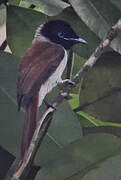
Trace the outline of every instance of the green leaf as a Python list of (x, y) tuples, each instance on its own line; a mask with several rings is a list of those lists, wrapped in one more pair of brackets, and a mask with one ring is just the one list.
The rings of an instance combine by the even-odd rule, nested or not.
[[(63, 149), (61, 153), (57, 153), (53, 158), (53, 160), (46, 164), (42, 167), (37, 175), (36, 180), (42, 179), (51, 180), (63, 180), (67, 179), (70, 180), (75, 179), (79, 179), (81, 180), (84, 175), (90, 170), (94, 168), (98, 168), (102, 162), (105, 162), (108, 158), (113, 157), (117, 157), (115, 156), (121, 154), (121, 149), (120, 151), (121, 145), (121, 139), (114, 136), (105, 134), (95, 134), (97, 135), (92, 135), (84, 137), (77, 141), (72, 143)], [(117, 176), (115, 173), (115, 177), (119, 176), (120, 171), (121, 170), (119, 170)], [(109, 172), (105, 172), (105, 174), (107, 173)], [(71, 177), (75, 176), (74, 177), (74, 178)], [(120, 167), (121, 169), (121, 164)]]
[(20, 1), (19, 7), (28, 8), (31, 6), (30, 3), (29, 3), (25, 1)]
[[(78, 0), (72, 1), (74, 0), (69, 0), (69, 1), (80, 18), (90, 29), (92, 31), (101, 39), (103, 39), (104, 38), (111, 27), (112, 24), (116, 23), (117, 19), (119, 19), (121, 13), (119, 9), (114, 6), (108, 1), (102, 0), (98, 1), (92, 0), (84, 1), (86, 0)], [(121, 53), (120, 40), (121, 42), (121, 36), (119, 33), (119, 36), (113, 41), (112, 42), (110, 46), (116, 51), (120, 53)]]
[(69, 101), (70, 106), (71, 104), (72, 109), (76, 108), (79, 104), (79, 94), (70, 94), (71, 98), (72, 97)]
[[(102, 18), (106, 21), (108, 25), (112, 25), (117, 22), (117, 21), (120, 17), (120, 13), (121, 13), (119, 6), (117, 8), (116, 6), (112, 4), (111, 0), (109, 1), (110, 2), (103, 0), (99, 0), (101, 1), (97, 2), (94, 0), (90, 0), (90, 2), (98, 12)], [(117, 0), (114, 2), (116, 3)], [(121, 6), (121, 1), (120, 4)], [(112, 0), (113, 1), (115, 0)]]
[(30, 9), (23, 8), (15, 6), (8, 6), (7, 13), (7, 37), (8, 43), (10, 47), (10, 48), (15, 55), (20, 56), (24, 55), (24, 54), (26, 50), (31, 44), (34, 37), (35, 31), (39, 25), (43, 23), (45, 21), (46, 17), (44, 14), (40, 13), (37, 12)]
[(106, 33), (109, 29), (109, 27), (107, 23), (106, 22), (96, 10), (93, 6), (90, 1), (78, 0), (72, 1), (74, 0), (69, 0), (69, 1), (72, 5), (74, 9), (80, 18), (84, 21), (87, 26), (98, 35), (99, 35), (100, 38), (105, 36), (103, 35), (106, 34)]
[[(103, 122), (98, 120), (93, 117), (82, 111), (78, 112), (79, 116), (80, 115), (91, 123), (92, 125), (97, 126), (103, 126), (105, 124)], [(113, 123), (112, 122), (112, 124), (113, 124)]]
[(117, 8), (121, 10), (121, 1), (119, 0), (110, 0), (112, 4), (114, 4)]
[(120, 98), (121, 90), (120, 84), (121, 74), (120, 67), (121, 69), (121, 57), (118, 53), (114, 52), (110, 52), (103, 54), (93, 68), (86, 76), (83, 81), (82, 88), (80, 91), (80, 106), (78, 110), (83, 111), (92, 116), (96, 118), (95, 119), (103, 121), (107, 121), (120, 123), (121, 115), (120, 107), (121, 105), (120, 101), (121, 102)]
[(88, 120), (92, 125), (97, 126), (110, 126), (117, 127), (121, 127), (121, 123), (107, 122), (106, 121), (104, 122), (100, 120), (96, 119), (93, 117), (82, 111), (78, 112), (77, 113), (77, 114), (84, 118), (86, 119), (84, 120)]
[(82, 130), (80, 126), (80, 124), (77, 117), (76, 116), (70, 108), (67, 102), (65, 102), (61, 104), (55, 113), (53, 118), (52, 123), (49, 129), (47, 136), (43, 142), (37, 154), (36, 161), (36, 163), (42, 165), (51, 160), (52, 160), (56, 153), (60, 153), (62, 149), (65, 145), (69, 144), (76, 140), (81, 138), (82, 136)]
[(22, 126), (23, 113), (22, 112), (18, 113), (17, 111), (16, 96), (16, 78), (17, 70), (16, 66), (18, 61), (18, 58), (14, 56), (7, 53), (5, 53), (1, 51), (0, 54), (0, 123), (0, 144), (11, 153), (15, 155), (17, 155), (19, 151), (20, 141), (21, 132)]
[(98, 180), (96, 179), (101, 180), (110, 180), (108, 179), (112, 180), (117, 179), (115, 180), (120, 180), (121, 175), (120, 170), (121, 166), (120, 165), (121, 159), (121, 155), (116, 155), (118, 156), (109, 158), (105, 161), (101, 163), (100, 164), (98, 167), (90, 169), (89, 172), (85, 173), (85, 176), (84, 177), (79, 173), (73, 176), (66, 179), (67, 180)]
[[(72, 142), (76, 140), (77, 139), (81, 138), (82, 134), (81, 128), (78, 120), (76, 116), (72, 110), (71, 109), (67, 102), (63, 102), (65, 103), (62, 103), (59, 107), (57, 111), (54, 115), (54, 117), (52, 126), (51, 126), (49, 131), (52, 136), (53, 134), (53, 138), (54, 136), (56, 141), (57, 138), (57, 142), (61, 144), (61, 146), (63, 146)], [(63, 134), (62, 135), (62, 130), (65, 133)]]
[[(88, 114), (82, 111), (78, 111), (80, 112), (77, 112), (78, 118), (80, 122), (81, 126), (82, 127), (97, 126), (108, 126), (117, 127), (121, 127), (121, 124), (120, 123), (108, 122), (104, 121), (106, 122), (104, 122), (100, 120), (96, 119), (92, 116), (91, 116)], [(70, 94), (72, 98), (68, 101), (72, 109), (78, 108), (77, 107), (79, 104), (79, 95), (77, 94)]]
[(19, 4), (21, 0), (9, 0), (9, 4), (12, 5), (19, 5)]
[[(82, 126), (83, 127), (87, 126), (86, 127), (88, 126), (86, 125), (90, 126), (91, 125), (100, 126), (104, 125), (104, 122), (98, 120), (93, 117), (82, 111), (78, 111), (80, 112), (77, 112), (78, 118), (80, 115), (80, 118), (79, 119)], [(70, 104), (72, 109), (74, 109), (78, 107), (79, 103), (79, 94), (70, 94), (72, 98), (69, 100), (69, 104)], [(84, 121), (88, 121), (88, 123), (84, 123)]]
[[(90, 119), (89, 115), (83, 112), (77, 112), (79, 113), (75, 113), (80, 123), (81, 127), (89, 127), (94, 125), (95, 124), (97, 123), (94, 121), (94, 117), (92, 121), (92, 116), (91, 119)], [(68, 101), (72, 109), (76, 109), (74, 108), (78, 107), (79, 103), (79, 94), (70, 94), (71, 97), (73, 97), (69, 100)]]
[(82, 180), (108, 180), (108, 179), (112, 180), (117, 179), (115, 180), (120, 180), (121, 176), (120, 167), (121, 169), (121, 155), (118, 155), (118, 156), (107, 159), (105, 162), (100, 163), (100, 167), (99, 165), (98, 168), (95, 168), (91, 170), (84, 176)]
[(15, 159), (15, 157), (3, 148), (0, 146), (0, 179), (4, 179), (4, 177), (6, 174), (11, 165)]
[(107, 126), (102, 126), (94, 127), (96, 126), (90, 127), (84, 127), (83, 130), (83, 134), (84, 136), (89, 134), (100, 133), (105, 133), (112, 134), (113, 135), (121, 138), (121, 132), (120, 134), (121, 128), (121, 126), (116, 126), (118, 127), (109, 125)]
[(35, 5), (41, 9), (45, 14), (50, 16), (54, 16), (58, 14), (66, 8), (70, 6), (69, 4), (62, 1), (63, 0), (56, 1), (58, 0), (50, 0), (52, 1), (48, 0), (25, 0), (28, 2)]

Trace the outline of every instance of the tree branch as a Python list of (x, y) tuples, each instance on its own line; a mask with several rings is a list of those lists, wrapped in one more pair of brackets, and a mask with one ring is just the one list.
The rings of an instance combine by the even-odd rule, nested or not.
[(71, 79), (72, 75), (73, 68), (74, 62), (74, 53), (72, 49), (70, 49), (68, 57), (67, 68), (66, 79)]
[[(19, 180), (20, 178), (23, 174), (28, 168), (33, 160), (38, 149), (38, 145), (39, 133), (41, 133), (45, 124), (48, 120), (48, 119), (52, 119), (55, 109), (51, 108), (48, 108), (40, 120), (39, 120), (33, 136), (29, 147), (27, 152), (23, 159), (17, 164), (16, 165), (17, 168), (13, 167), (11, 167), (9, 171), (5, 180)], [(121, 29), (121, 19), (118, 20), (118, 21), (111, 29), (107, 34), (106, 38), (103, 40), (92, 54), (85, 64), (84, 64), (80, 70), (75, 76), (72, 80), (77, 85), (83, 78), (86, 73), (91, 69), (103, 52), (104, 48), (106, 48), (110, 43), (118, 34), (118, 33)], [(56, 108), (59, 106), (72, 90), (74, 87), (68, 84), (66, 84), (62, 91), (59, 94), (52, 105)], [(12, 172), (11, 174), (9, 173)], [(14, 164), (15, 166), (15, 163)]]

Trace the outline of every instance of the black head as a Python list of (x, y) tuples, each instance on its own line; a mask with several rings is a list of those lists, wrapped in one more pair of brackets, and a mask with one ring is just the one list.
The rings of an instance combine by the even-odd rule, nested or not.
[(55, 43), (60, 44), (66, 49), (70, 49), (73, 45), (79, 43), (84, 43), (85, 45), (86, 41), (78, 37), (74, 31), (68, 23), (62, 20), (53, 20), (51, 21), (50, 21), (44, 24), (41, 30), (41, 34), (47, 38), (51, 41)]

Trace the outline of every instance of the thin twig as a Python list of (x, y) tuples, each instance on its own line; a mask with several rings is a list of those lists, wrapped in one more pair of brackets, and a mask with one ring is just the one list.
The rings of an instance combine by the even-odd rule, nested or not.
[(71, 79), (73, 70), (74, 60), (74, 53), (72, 49), (70, 49), (68, 57), (67, 68), (66, 79)]
[(4, 40), (4, 41), (0, 47), (0, 50), (4, 51), (7, 46), (7, 40)]
[[(46, 111), (43, 115), (41, 119), (40, 119), (36, 128), (33, 136), (29, 147), (26, 155), (22, 163), (20, 163), (20, 165), (18, 169), (13, 169), (13, 173), (12, 176), (11, 176), (8, 171), (8, 178), (5, 178), (5, 180), (19, 180), (26, 169), (28, 165), (31, 161), (35, 151), (37, 151), (38, 146), (36, 146), (37, 141), (39, 137), (39, 133), (42, 129), (44, 123), (50, 116), (51, 118), (55, 110), (51, 108), (50, 108), (46, 110)], [(91, 69), (103, 52), (104, 48), (106, 48), (110, 43), (118, 34), (118, 33), (121, 29), (121, 19), (118, 20), (118, 21), (111, 29), (108, 33), (106, 37), (99, 45), (94, 52), (83, 66), (80, 70), (75, 76), (72, 80), (74, 81), (76, 85), (80, 82), (86, 73)], [(68, 84), (67, 84), (59, 94), (52, 105), (56, 108), (58, 107), (60, 103), (62, 103), (65, 97), (67, 97), (74, 87)]]

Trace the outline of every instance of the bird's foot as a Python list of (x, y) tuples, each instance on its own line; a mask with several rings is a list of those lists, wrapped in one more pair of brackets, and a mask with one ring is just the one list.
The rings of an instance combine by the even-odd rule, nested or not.
[(52, 104), (48, 103), (45, 99), (43, 102), (44, 102), (47, 108), (54, 108), (52, 109), (56, 110), (56, 106), (55, 108)]
[(64, 79), (66, 80), (62, 80), (61, 83), (64, 84), (62, 83), (67, 83), (73, 86), (75, 86), (75, 82), (74, 82), (70, 79)]

